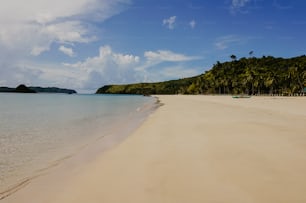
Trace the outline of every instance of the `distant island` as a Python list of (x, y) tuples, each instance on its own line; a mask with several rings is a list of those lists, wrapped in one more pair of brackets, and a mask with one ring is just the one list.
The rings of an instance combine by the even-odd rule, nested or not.
[(0, 92), (5, 93), (58, 93), (71, 94), (75, 94), (78, 93), (74, 90), (70, 89), (66, 89), (54, 87), (28, 87), (22, 84), (15, 88), (5, 87), (0, 87)]
[(258, 95), (282, 95), (286, 96), (297, 95), (306, 95), (306, 55), (287, 59), (281, 58), (277, 58), (270, 56), (264, 56), (261, 58), (252, 57), (252, 52), (250, 52), (250, 57), (237, 60), (236, 55), (231, 55), (230, 57), (232, 61), (221, 63), (219, 61), (208, 71), (200, 75), (193, 77), (163, 82), (151, 83), (143, 83), (120, 85), (107, 85), (100, 88), (96, 91), (96, 94), (139, 94), (143, 95), (160, 94), (235, 94)]
[(70, 89), (61, 88), (53, 87), (28, 87), (32, 90), (36, 91), (38, 93), (57, 93), (72, 94), (76, 94), (77, 92), (77, 91)]

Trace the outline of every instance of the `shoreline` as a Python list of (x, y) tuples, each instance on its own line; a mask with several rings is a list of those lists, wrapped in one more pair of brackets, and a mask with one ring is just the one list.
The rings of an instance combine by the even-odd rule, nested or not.
[[(55, 173), (40, 177), (14, 194), (0, 201), (13, 203), (24, 202), (76, 203), (80, 202), (106, 202), (110, 203), (121, 202), (146, 203), (167, 202), (242, 202), (306, 202), (306, 195), (304, 191), (306, 187), (306, 148), (306, 126), (306, 98), (302, 97), (293, 98), (273, 97), (255, 97), (239, 100), (226, 96), (189, 96), (181, 95), (171, 96), (163, 95), (158, 97), (162, 105), (125, 139), (114, 147), (104, 152), (99, 153), (83, 166), (80, 160), (71, 161), (67, 164), (66, 173)], [(100, 144), (96, 142), (98, 149)]]
[(69, 154), (67, 154), (62, 157), (51, 162), (43, 168), (33, 171), (32, 175), (19, 180), (7, 187), (7, 189), (0, 191), (0, 202), (4, 201), (8, 198), (15, 195), (16, 193), (29, 185), (32, 187), (31, 184), (38, 182), (40, 185), (44, 184), (42, 180), (46, 179), (46, 182), (52, 182), (53, 177), (56, 179), (61, 176), (65, 179), (65, 178), (61, 173), (65, 174), (65, 176), (69, 176), (69, 170), (78, 170), (83, 167), (81, 165), (91, 162), (99, 156), (105, 152), (118, 144), (123, 141), (141, 125), (159, 106), (157, 99), (153, 97), (152, 102), (148, 102), (136, 109), (136, 111), (125, 118), (120, 120), (116, 125), (111, 127), (112, 128), (107, 128), (106, 132), (101, 133), (99, 130), (104, 130), (97, 127), (97, 132), (99, 135), (85, 143), (79, 146), (73, 151)]

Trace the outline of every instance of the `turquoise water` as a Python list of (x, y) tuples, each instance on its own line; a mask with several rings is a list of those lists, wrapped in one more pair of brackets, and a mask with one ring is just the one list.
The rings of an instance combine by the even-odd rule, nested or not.
[(118, 134), (118, 127), (123, 123), (141, 122), (153, 109), (155, 101), (152, 97), (132, 96), (85, 95), (43, 94), (0, 94), (0, 192), (8, 189), (24, 179), (34, 176), (37, 171), (46, 168), (59, 160), (72, 154), (79, 150), (84, 146), (103, 136), (109, 135), (114, 136), (114, 129)]

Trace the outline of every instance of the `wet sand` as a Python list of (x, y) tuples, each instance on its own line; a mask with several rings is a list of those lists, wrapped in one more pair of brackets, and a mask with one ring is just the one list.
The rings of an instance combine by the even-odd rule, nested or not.
[(21, 202), (42, 203), (82, 203), (86, 202), (95, 203), (175, 203), (230, 202), (237, 203), (306, 202), (306, 98), (258, 97), (253, 97), (249, 99), (236, 99), (226, 96), (158, 96), (164, 105), (159, 108), (134, 132), (125, 140), (111, 148), (98, 154), (85, 164), (80, 161), (71, 161), (63, 168), (39, 177), (18, 191), (0, 202), (17, 203)]

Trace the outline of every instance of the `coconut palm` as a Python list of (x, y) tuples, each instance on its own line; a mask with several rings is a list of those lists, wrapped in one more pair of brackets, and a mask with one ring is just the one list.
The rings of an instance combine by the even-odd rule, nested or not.
[(234, 62), (237, 58), (236, 56), (232, 54), (230, 57)]

